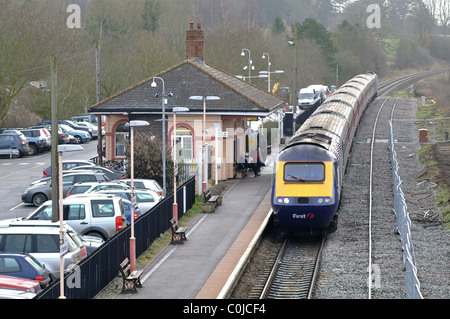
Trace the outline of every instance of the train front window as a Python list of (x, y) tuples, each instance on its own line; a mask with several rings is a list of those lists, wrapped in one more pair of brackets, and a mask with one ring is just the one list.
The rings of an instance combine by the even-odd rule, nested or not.
[(325, 181), (325, 165), (322, 163), (314, 163), (297, 162), (293, 163), (286, 163), (284, 166), (284, 182), (301, 183), (317, 183)]

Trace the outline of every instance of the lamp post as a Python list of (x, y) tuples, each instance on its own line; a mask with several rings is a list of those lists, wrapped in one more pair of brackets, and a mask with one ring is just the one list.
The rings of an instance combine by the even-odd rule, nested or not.
[(270, 64), (271, 66), (270, 59), (270, 55), (267, 53), (263, 53), (262, 58), (263, 59), (265, 59), (266, 54), (267, 56), (267, 66), (268, 82), (268, 92), (270, 92)]
[[(189, 99), (194, 100), (198, 100), (203, 101), (203, 134), (202, 132), (203, 140), (203, 145), (205, 148), (206, 140), (206, 101), (209, 100), (209, 101), (220, 100), (220, 97), (216, 96), (190, 96)], [(205, 175), (202, 189), (203, 193), (206, 189), (208, 177), (207, 172), (207, 167), (206, 158), (207, 160), (206, 153), (206, 148), (204, 152), (205, 159), (204, 163), (205, 167)]]
[(62, 166), (62, 157), (64, 152), (79, 151), (84, 149), (79, 145), (57, 145), (58, 157), (59, 162), (57, 174), (59, 176), (58, 189), (58, 200), (59, 220), (60, 242), (60, 297), (57, 299), (67, 299), (64, 295), (64, 256), (68, 251), (68, 246), (64, 244), (63, 214), (63, 189)]
[[(165, 119), (165, 104), (167, 104), (167, 101), (165, 91), (165, 85), (164, 80), (160, 77), (153, 77), (153, 82), (152, 80), (151, 86), (152, 88), (156, 88), (157, 84), (156, 85), (155, 79), (161, 80), (162, 84), (162, 93), (161, 97), (162, 109), (162, 144), (163, 150), (162, 149), (163, 170), (163, 196), (166, 196), (166, 140)], [(167, 97), (171, 97), (174, 95), (170, 92), (169, 91)], [(155, 93), (155, 97), (159, 97), (159, 92)]]
[[(248, 53), (248, 68), (249, 76), (248, 74), (249, 83), (251, 83), (251, 77), (252, 63), (250, 50), (243, 48), (241, 52), (241, 56), (243, 57), (245, 56), (245, 52), (243, 51), (247, 51)], [(247, 65), (244, 69), (245, 70), (247, 69)]]
[(189, 110), (188, 108), (184, 107), (174, 107), (173, 109), (174, 121), (174, 127), (173, 131), (174, 137), (173, 142), (174, 170), (174, 191), (173, 216), (177, 222), (178, 220), (178, 207), (176, 193), (176, 187), (177, 189), (176, 181), (176, 177), (178, 174), (177, 163), (177, 159), (176, 138), (176, 113), (179, 112), (188, 112)]
[(147, 126), (150, 124), (146, 121), (138, 120), (130, 121), (130, 162), (131, 194), (131, 226), (130, 249), (130, 261), (131, 271), (136, 271), (136, 240), (134, 232), (135, 209), (136, 201), (134, 190), (134, 128), (138, 126)]

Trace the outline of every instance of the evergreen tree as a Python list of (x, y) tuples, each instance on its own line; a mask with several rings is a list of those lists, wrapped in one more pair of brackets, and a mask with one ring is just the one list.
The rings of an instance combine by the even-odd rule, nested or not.
[(286, 28), (285, 24), (283, 20), (280, 16), (276, 16), (272, 25), (272, 31), (276, 34), (280, 34), (284, 32)]
[(160, 4), (158, 3), (155, 4), (153, 0), (146, 0), (144, 5), (144, 9), (142, 14), (142, 18), (144, 23), (144, 29), (147, 30), (152, 31), (153, 33), (157, 30), (158, 26), (158, 22), (160, 14)]

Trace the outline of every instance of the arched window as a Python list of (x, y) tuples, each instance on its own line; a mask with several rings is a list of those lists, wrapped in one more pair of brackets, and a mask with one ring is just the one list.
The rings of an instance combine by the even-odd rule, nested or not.
[[(176, 136), (177, 142), (176, 140), (177, 157), (188, 160), (192, 160), (193, 156), (193, 146), (192, 133), (190, 129), (184, 126), (178, 126), (176, 129)], [(172, 130), (171, 143), (172, 149), (173, 147), (173, 143), (174, 135)]]
[(117, 158), (125, 158), (125, 152), (127, 143), (129, 140), (129, 124), (128, 122), (125, 122), (118, 124), (116, 128), (114, 133), (115, 143), (115, 151), (114, 156)]

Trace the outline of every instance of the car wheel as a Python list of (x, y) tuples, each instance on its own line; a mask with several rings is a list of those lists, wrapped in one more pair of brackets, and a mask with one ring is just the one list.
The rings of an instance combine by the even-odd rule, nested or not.
[(33, 155), (37, 154), (38, 151), (36, 146), (31, 144), (29, 146), (29, 153), (28, 151), (27, 155)]
[(41, 206), (46, 200), (47, 202), (47, 196), (45, 194), (41, 193), (38, 193), (34, 195), (33, 194), (32, 201), (35, 206)]
[(75, 143), (77, 144), (81, 144), (82, 142), (82, 140), (80, 136), (74, 136)]

